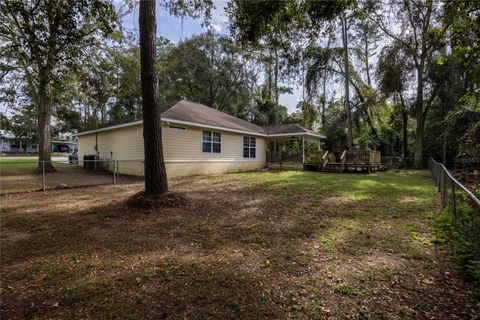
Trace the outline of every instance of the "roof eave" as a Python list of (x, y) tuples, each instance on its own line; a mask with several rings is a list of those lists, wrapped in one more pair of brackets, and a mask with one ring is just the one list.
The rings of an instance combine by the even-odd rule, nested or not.
[[(170, 118), (162, 117), (160, 121), (167, 123), (171, 123), (191, 126), (196, 127), (206, 128), (230, 132), (266, 137), (267, 134), (256, 132), (237, 129), (229, 128), (218, 126), (204, 124), (187, 121), (179, 120)], [(76, 136), (80, 136), (99, 132), (112, 130), (131, 126), (141, 124), (143, 123), (143, 120), (138, 120), (136, 121), (122, 124), (101, 128), (85, 131), (73, 135)]]
[(80, 136), (88, 134), (96, 133), (98, 132), (107, 131), (120, 128), (128, 127), (140, 124), (144, 123), (143, 122), (143, 120), (138, 120), (136, 121), (130, 122), (122, 124), (95, 129), (85, 131), (74, 134), (72, 135), (75, 136)]
[(321, 134), (312, 133), (308, 132), (299, 132), (295, 133), (290, 133), (272, 134), (268, 134), (268, 137), (279, 137), (298, 136), (309, 136), (316, 137), (321, 139), (325, 139), (326, 137), (325, 135)]
[[(325, 139), (326, 135), (307, 132), (286, 133), (274, 134), (269, 134), (256, 132), (237, 129), (205, 124), (197, 123), (169, 118), (165, 117), (162, 117), (161, 120), (166, 123), (171, 123), (191, 126), (194, 127), (206, 128), (224, 131), (263, 137), (277, 137), (300, 136), (306, 136), (315, 137), (321, 139)], [(143, 123), (143, 119), (131, 122), (117, 125), (101, 128), (80, 132), (72, 136), (80, 136), (95, 133), (117, 129), (138, 125)]]
[(163, 118), (162, 116), (162, 122), (166, 122), (170, 123), (181, 124), (196, 127), (206, 128), (224, 131), (251, 135), (258, 136), (266, 137), (267, 135), (268, 134), (256, 132), (237, 129), (218, 126), (205, 124), (197, 123), (169, 118)]

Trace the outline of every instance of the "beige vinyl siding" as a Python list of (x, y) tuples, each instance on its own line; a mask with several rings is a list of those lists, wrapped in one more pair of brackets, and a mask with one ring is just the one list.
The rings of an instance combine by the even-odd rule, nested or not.
[(95, 144), (95, 133), (84, 135), (78, 137), (78, 158), (79, 160), (83, 160), (84, 155), (93, 155), (97, 154), (94, 148)]
[(143, 140), (142, 125), (136, 125), (124, 128), (107, 131), (78, 136), (79, 142), (79, 160), (83, 160), (83, 155), (95, 155), (97, 152), (94, 148), (97, 141), (98, 147), (98, 152), (101, 159), (143, 160)]
[[(214, 161), (218, 160), (229, 161), (252, 161), (256, 160), (265, 162), (265, 139), (257, 137), (256, 142), (257, 146), (256, 159), (243, 159), (243, 136), (245, 135), (222, 131), (183, 126), (187, 130), (174, 129), (164, 124), (164, 147), (166, 160), (189, 160), (196, 161), (203, 160)], [(202, 153), (202, 132), (205, 131), (221, 132), (221, 153)]]
[[(171, 124), (177, 127), (185, 128), (185, 130), (175, 128), (171, 128), (169, 124), (163, 123), (163, 139), (164, 153), (168, 178), (190, 175), (235, 172), (259, 169), (265, 166), (266, 156), (265, 151), (266, 143), (264, 138), (256, 137), (256, 159), (243, 159), (243, 135), (229, 132), (177, 125)], [(125, 174), (143, 175), (143, 163), (134, 160), (143, 160), (143, 129), (142, 124), (128, 127), (98, 132), (98, 151), (101, 159), (108, 159), (119, 160), (118, 171)], [(202, 153), (202, 134), (203, 130), (221, 132), (221, 153)], [(95, 143), (95, 133), (79, 136), (79, 159), (82, 160), (84, 154), (95, 154), (93, 147)]]

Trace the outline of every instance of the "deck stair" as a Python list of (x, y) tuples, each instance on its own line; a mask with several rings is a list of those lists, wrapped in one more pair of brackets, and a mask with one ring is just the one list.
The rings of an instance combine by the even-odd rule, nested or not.
[(328, 172), (341, 172), (343, 171), (342, 164), (341, 162), (327, 162), (323, 168), (323, 170), (321, 171)]

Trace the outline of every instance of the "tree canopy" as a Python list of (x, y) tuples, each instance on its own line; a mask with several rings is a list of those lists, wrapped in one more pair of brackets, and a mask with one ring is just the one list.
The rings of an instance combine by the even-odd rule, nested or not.
[[(478, 1), (407, 0), (397, 1), (358, 0), (333, 1), (228, 1), (225, 12), (229, 19), (230, 34), (215, 32), (209, 25), (212, 15), (213, 1), (167, 1), (159, 3), (159, 8), (179, 17), (204, 18), (205, 30), (176, 42), (156, 34), (156, 61), (160, 104), (181, 99), (199, 102), (260, 125), (294, 122), (328, 135), (325, 147), (339, 152), (348, 139), (347, 120), (350, 111), (352, 147), (378, 149), (386, 156), (415, 157), (416, 166), (421, 167), (424, 157), (433, 156), (451, 165), (455, 157), (478, 157), (479, 127), (478, 123), (480, 67), (479, 42), (480, 6)], [(2, 127), (12, 129), (17, 135), (46, 144), (52, 135), (86, 129), (108, 121), (141, 112), (142, 102), (140, 79), (140, 48), (138, 35), (121, 29), (119, 8), (107, 1), (8, 1), (0, 2), (0, 80), (0, 104), (8, 107), (2, 116)], [(286, 107), (280, 103), (282, 95), (300, 92), (302, 97)], [(48, 159), (48, 153), (41, 153), (41, 159)]]

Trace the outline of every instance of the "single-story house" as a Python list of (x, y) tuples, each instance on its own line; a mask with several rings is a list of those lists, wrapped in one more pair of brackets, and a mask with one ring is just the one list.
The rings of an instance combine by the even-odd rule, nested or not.
[[(17, 137), (13, 132), (6, 130), (0, 130), (0, 152), (23, 153), (38, 153), (38, 143), (30, 139), (21, 137)], [(77, 142), (72, 140), (51, 140), (51, 146), (52, 152), (72, 152), (77, 150)]]
[[(262, 127), (201, 104), (187, 101), (176, 101), (162, 107), (162, 130), (164, 155), (168, 177), (174, 177), (201, 174), (248, 171), (266, 167), (267, 151), (273, 144), (277, 145), (292, 139), (301, 140), (304, 146), (306, 142), (317, 142), (320, 148), (320, 140), (326, 136), (294, 124)], [(141, 115), (119, 119), (76, 134), (78, 141), (78, 158), (81, 162), (85, 156), (95, 156), (99, 159), (118, 160), (117, 172), (122, 174), (143, 175), (144, 144), (143, 139), (143, 120)]]

